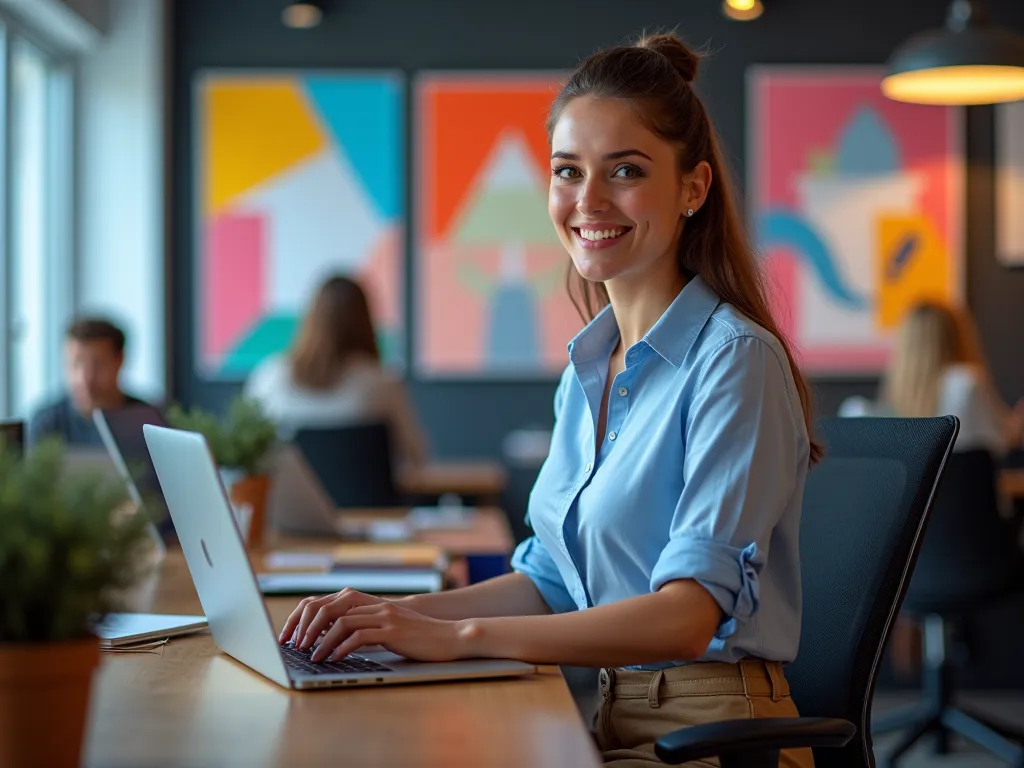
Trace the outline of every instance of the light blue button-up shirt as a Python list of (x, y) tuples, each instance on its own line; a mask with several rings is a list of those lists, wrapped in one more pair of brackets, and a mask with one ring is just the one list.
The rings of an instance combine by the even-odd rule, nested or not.
[[(606, 307), (569, 345), (570, 362), (555, 393), (555, 420), (550, 451), (529, 498), (528, 519), (535, 534), (517, 546), (511, 566), (530, 577), (554, 612), (580, 610), (654, 592), (671, 580), (693, 578), (715, 598), (725, 616), (701, 660), (734, 662), (749, 656), (786, 662), (796, 657), (800, 633), (801, 601), (798, 532), (809, 454), (809, 441), (799, 397), (785, 352), (777, 339), (724, 302), (698, 277), (691, 279), (651, 330), (625, 353), (625, 369), (614, 378), (609, 396), (606, 433), (601, 446), (595, 446), (596, 427), (611, 355), (620, 338), (612, 307)], [(648, 665), (652, 669), (684, 662)]]

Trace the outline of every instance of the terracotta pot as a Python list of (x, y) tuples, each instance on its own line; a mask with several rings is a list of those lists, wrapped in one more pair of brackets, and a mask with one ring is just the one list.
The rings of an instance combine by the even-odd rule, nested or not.
[(270, 479), (268, 475), (249, 475), (241, 478), (231, 486), (231, 501), (236, 504), (246, 504), (250, 506), (252, 514), (248, 530), (247, 547), (251, 550), (259, 551), (263, 548), (266, 525), (266, 512), (267, 498), (269, 493)]
[(25, 768), (76, 768), (80, 766), (93, 674), (99, 664), (100, 654), (97, 638), (27, 645), (0, 643), (0, 766), (17, 766)]

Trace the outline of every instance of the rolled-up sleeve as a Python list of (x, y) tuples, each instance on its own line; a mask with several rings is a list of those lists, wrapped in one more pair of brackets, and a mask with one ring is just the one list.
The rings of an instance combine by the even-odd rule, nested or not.
[(787, 358), (759, 337), (743, 336), (727, 341), (709, 357), (699, 379), (683, 425), (685, 446), (683, 470), (684, 486), (673, 517), (669, 539), (652, 570), (651, 591), (655, 591), (674, 579), (694, 579), (706, 589), (722, 608), (724, 618), (715, 635), (724, 640), (757, 613), (759, 602), (759, 577), (767, 561), (772, 532), (789, 505), (808, 457), (809, 444), (798, 397), (793, 389)]
[(521, 542), (517, 547), (513, 555), (511, 565), (514, 570), (529, 577), (536, 587), (545, 601), (554, 613), (563, 613), (576, 610), (577, 606), (569, 593), (554, 561), (542, 542), (534, 535)]

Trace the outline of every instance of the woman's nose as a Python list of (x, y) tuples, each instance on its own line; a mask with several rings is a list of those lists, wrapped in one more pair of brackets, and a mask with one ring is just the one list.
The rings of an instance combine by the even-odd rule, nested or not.
[(611, 207), (607, 191), (600, 182), (589, 181), (581, 187), (579, 197), (577, 201), (577, 208), (580, 213), (587, 214), (595, 213), (607, 210)]

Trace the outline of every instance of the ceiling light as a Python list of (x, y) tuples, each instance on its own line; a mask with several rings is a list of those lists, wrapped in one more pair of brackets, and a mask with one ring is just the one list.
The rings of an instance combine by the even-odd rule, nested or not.
[(882, 81), (882, 91), (888, 98), (905, 102), (938, 105), (958, 105), (989, 104), (1024, 99), (1024, 36), (990, 23), (983, 3), (977, 1), (955, 0), (950, 6), (945, 27), (920, 33), (910, 38), (895, 50), (888, 63), (888, 76)]
[(763, 6), (761, 0), (723, 0), (723, 11), (726, 16), (735, 20), (748, 21), (758, 18), (763, 12)]
[(306, 0), (302, 2), (289, 2), (285, 7), (282, 13), (282, 21), (288, 27), (295, 29), (307, 29), (317, 26), (322, 19), (324, 10), (321, 2), (316, 2), (312, 0)]

